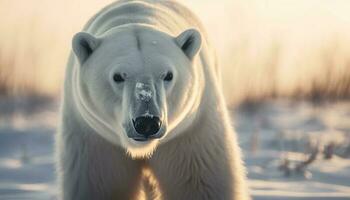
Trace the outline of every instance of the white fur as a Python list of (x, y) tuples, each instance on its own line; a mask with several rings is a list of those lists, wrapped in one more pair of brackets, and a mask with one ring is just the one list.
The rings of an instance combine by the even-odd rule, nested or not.
[[(245, 180), (245, 173), (235, 133), (232, 127), (222, 92), (215, 55), (208, 43), (203, 28), (192, 13), (174, 1), (141, 0), (139, 1), (120, 1), (110, 5), (95, 15), (84, 28), (84, 32), (77, 34), (73, 40), (73, 51), (67, 66), (61, 123), (56, 140), (58, 178), (60, 182), (62, 199), (66, 200), (154, 199), (175, 200), (179, 199), (218, 200), (249, 200)], [(129, 123), (137, 114), (144, 116), (160, 116), (163, 121), (162, 126), (164, 134), (161, 138), (145, 142), (138, 142), (126, 136), (132, 130)], [(116, 72), (123, 74), (124, 81), (120, 83), (113, 82), (113, 76)], [(168, 71), (173, 71), (173, 80), (166, 82), (162, 80)], [(142, 101), (151, 106), (143, 111), (137, 111)]]

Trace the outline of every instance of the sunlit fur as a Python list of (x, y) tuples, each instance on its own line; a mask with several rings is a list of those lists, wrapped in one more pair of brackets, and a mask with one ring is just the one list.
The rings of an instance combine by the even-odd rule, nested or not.
[[(178, 199), (213, 199), (242, 200), (249, 199), (245, 182), (245, 172), (235, 134), (230, 122), (221, 86), (216, 58), (208, 43), (206, 34), (197, 19), (184, 7), (173, 1), (121, 1), (108, 6), (93, 17), (87, 24), (82, 32), (75, 35), (73, 39), (73, 52), (67, 65), (62, 112), (62, 121), (57, 137), (56, 149), (58, 162), (57, 166), (62, 196), (64, 200), (115, 199), (134, 199), (141, 198), (142, 192), (151, 199), (173, 200)], [(162, 119), (162, 129), (166, 132), (161, 138), (140, 142), (134, 140), (128, 136), (133, 129), (131, 121), (136, 114), (136, 108), (140, 100), (134, 92), (137, 83), (145, 83), (151, 86), (152, 95), (150, 99), (155, 105), (155, 109)], [(118, 83), (114, 82), (112, 77), (116, 72), (125, 74), (125, 81)], [(172, 82), (166, 82), (162, 79), (168, 71), (172, 71), (174, 75)], [(147, 183), (153, 185), (148, 188)], [(142, 182), (143, 178), (149, 181)]]

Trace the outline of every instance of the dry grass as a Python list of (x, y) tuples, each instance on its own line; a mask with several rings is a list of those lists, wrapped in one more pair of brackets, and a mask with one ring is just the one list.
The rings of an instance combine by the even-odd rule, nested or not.
[[(246, 1), (240, 0), (232, 1), (224, 0), (220, 2), (191, 0), (183, 2), (196, 12), (203, 21), (218, 51), (223, 69), (223, 77), (225, 88), (225, 94), (230, 104), (246, 100), (253, 101), (268, 97), (281, 96), (307, 97), (315, 99), (349, 97), (350, 93), (350, 30), (350, 2), (342, 0), (328, 0), (320, 2), (316, 0), (304, 1), (284, 0), (286, 1), (270, 0), (263, 1), (255, 0)], [(58, 95), (61, 88), (65, 66), (70, 47), (70, 41), (73, 34), (79, 30), (90, 16), (112, 0), (105, 0), (101, 1), (93, 0), (55, 1), (51, 0), (39, 1), (0, 0), (1, 25), (0, 30), (0, 93), (7, 95), (25, 95), (29, 94), (52, 95)]]
[(82, 1), (54, 1), (50, 0), (42, 1), (37, 0), (27, 1), (20, 1), (0, 0), (0, 7), (1, 18), (0, 37), (0, 89), (3, 94), (7, 94), (26, 95), (35, 93), (42, 95), (57, 95), (61, 88), (66, 62), (70, 48), (70, 39), (75, 32), (79, 31), (85, 22), (91, 15), (111, 0), (95, 1), (90, 0)]

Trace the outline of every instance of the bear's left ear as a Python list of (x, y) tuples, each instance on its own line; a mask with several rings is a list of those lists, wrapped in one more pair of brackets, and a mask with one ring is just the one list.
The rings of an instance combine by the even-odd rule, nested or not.
[(100, 40), (92, 35), (86, 32), (78, 32), (73, 38), (72, 43), (72, 47), (73, 51), (78, 59), (81, 65), (85, 62), (98, 46), (100, 44)]
[(188, 57), (191, 61), (194, 57), (199, 51), (201, 47), (202, 40), (201, 38), (201, 34), (195, 29), (188, 29), (175, 38), (175, 39), (177, 43), (183, 51), (187, 57)]

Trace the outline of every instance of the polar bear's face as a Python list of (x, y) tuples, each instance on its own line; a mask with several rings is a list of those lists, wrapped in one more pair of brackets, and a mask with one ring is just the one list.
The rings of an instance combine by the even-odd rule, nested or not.
[(112, 127), (110, 133), (97, 130), (97, 132), (112, 142), (122, 145), (133, 156), (145, 156), (151, 154), (159, 142), (167, 141), (179, 133), (181, 128), (192, 122), (187, 118), (196, 110), (201, 89), (202, 69), (194, 62), (201, 45), (201, 38), (199, 32), (192, 29), (185, 31), (176, 38), (148, 27), (130, 27), (128, 28), (116, 28), (97, 38), (87, 33), (82, 32), (77, 34), (73, 40), (73, 50), (79, 62), (80, 87), (84, 97), (84, 101), (87, 101), (91, 111), (103, 121)]

